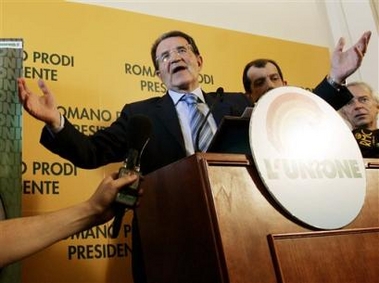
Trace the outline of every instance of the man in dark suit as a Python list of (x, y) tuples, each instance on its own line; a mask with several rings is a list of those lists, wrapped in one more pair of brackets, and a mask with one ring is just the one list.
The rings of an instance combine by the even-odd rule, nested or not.
[[(127, 122), (132, 115), (143, 114), (150, 118), (153, 125), (151, 138), (142, 157), (141, 166), (141, 171), (146, 174), (189, 155), (194, 153), (194, 145), (190, 136), (188, 112), (188, 107), (181, 97), (187, 93), (193, 93), (200, 98), (203, 114), (209, 110), (210, 105), (214, 105), (208, 120), (214, 133), (223, 116), (228, 115), (240, 115), (247, 106), (251, 106), (251, 102), (242, 94), (222, 95), (222, 100), (217, 93), (204, 94), (200, 87), (198, 77), (203, 65), (203, 59), (193, 38), (181, 31), (171, 31), (158, 38), (153, 45), (151, 51), (151, 56), (157, 75), (167, 87), (168, 91), (163, 97), (155, 97), (146, 100), (125, 105), (120, 116), (110, 127), (100, 130), (93, 135), (87, 136), (76, 130), (70, 122), (60, 114), (55, 104), (55, 99), (43, 81), (39, 80), (39, 85), (44, 95), (40, 97), (30, 92), (23, 79), (19, 79), (19, 89), (20, 99), (26, 111), (38, 119), (46, 123), (41, 136), (41, 143), (51, 151), (70, 161), (77, 166), (83, 168), (96, 168), (112, 162), (120, 162), (125, 159), (131, 134), (125, 131)], [(367, 39), (363, 37), (353, 47), (342, 53), (343, 46), (339, 45), (338, 53), (332, 59), (332, 70), (339, 70), (340, 75), (339, 80), (343, 80), (359, 67), (368, 43)], [(322, 97), (334, 107), (339, 108), (348, 102), (352, 97), (346, 87), (336, 88), (325, 80), (315, 90), (316, 94)]]
[[(356, 69), (361, 63), (372, 33), (368, 31), (362, 34), (360, 40), (349, 50), (356, 52), (356, 56), (344, 58), (344, 54), (342, 51), (345, 43), (343, 38), (340, 39), (332, 53), (332, 65), (329, 73), (314, 91), (336, 109), (341, 108), (345, 103), (341, 104), (334, 100), (333, 96), (328, 95), (328, 85), (333, 86), (337, 89), (343, 87), (344, 82), (348, 76), (356, 71)], [(248, 96), (252, 103), (254, 103), (267, 92), (275, 88), (287, 85), (287, 82), (281, 69), (278, 63), (272, 59), (264, 58), (260, 58), (251, 61), (245, 65), (242, 75), (242, 80), (246, 95)], [(347, 58), (352, 61), (353, 64), (340, 67), (339, 65), (344, 63)], [(350, 51), (344, 53), (349, 54)], [(332, 98), (332, 102), (328, 100)]]
[[(194, 153), (197, 146), (191, 134), (191, 125), (189, 116), (190, 110), (183, 98), (185, 94), (192, 93), (198, 97), (198, 106), (204, 115), (211, 109), (208, 121), (212, 132), (216, 132), (217, 126), (225, 115), (241, 115), (245, 108), (252, 105), (246, 96), (242, 93), (227, 94), (213, 93), (206, 94), (202, 91), (198, 80), (203, 64), (203, 59), (193, 38), (185, 33), (178, 31), (171, 31), (160, 36), (154, 43), (151, 50), (151, 56), (157, 75), (169, 90), (164, 96), (151, 98), (146, 100), (125, 105), (119, 118), (108, 127), (97, 132), (91, 136), (87, 136), (76, 130), (70, 122), (59, 113), (52, 94), (43, 81), (39, 81), (39, 86), (43, 93), (43, 97), (33, 94), (27, 87), (23, 79), (19, 80), (19, 93), (20, 99), (26, 111), (36, 118), (46, 123), (41, 136), (41, 143), (51, 151), (70, 161), (78, 167), (87, 168), (96, 168), (109, 163), (122, 161), (126, 158), (131, 133), (126, 130), (128, 122), (133, 115), (142, 114), (148, 117), (152, 123), (152, 131), (151, 138), (142, 156), (141, 165), (141, 171), (146, 174)], [(320, 87), (321, 95), (330, 101), (342, 105), (351, 100), (351, 95), (345, 88), (337, 89), (327, 84)], [(136, 258), (136, 253), (138, 241), (133, 238), (133, 262), (135, 282), (145, 282), (142, 268), (144, 263)], [(353, 60), (347, 61), (346, 58), (355, 58), (358, 54), (351, 50), (345, 52), (341, 52), (341, 58), (348, 64), (356, 64)], [(347, 68), (342, 64), (338, 63), (336, 67)], [(355, 70), (360, 65), (354, 65)]]
[[(125, 131), (127, 123), (131, 116), (138, 114), (146, 115), (152, 123), (152, 133), (151, 138), (144, 151), (141, 162), (141, 171), (146, 174), (189, 155), (194, 154), (194, 146), (189, 132), (188, 107), (181, 97), (187, 93), (195, 93), (201, 101), (203, 113), (209, 111), (209, 106), (215, 104), (209, 120), (214, 133), (223, 116), (228, 115), (240, 115), (250, 103), (243, 94), (224, 95), (220, 102), (220, 94), (216, 93), (204, 94), (199, 86), (198, 77), (203, 65), (203, 59), (194, 40), (186, 34), (174, 31), (163, 35), (154, 45), (152, 49), (152, 58), (158, 76), (167, 86), (168, 92), (162, 97), (155, 97), (142, 101), (129, 104), (122, 109), (121, 115), (111, 126), (88, 137), (78, 132), (67, 119), (61, 116), (55, 105), (54, 98), (43, 81), (39, 81), (39, 85), (45, 96), (38, 98), (28, 90), (23, 80), (20, 80), (20, 92), (21, 100), (26, 110), (38, 119), (43, 121), (48, 125), (42, 130), (41, 143), (51, 151), (70, 161), (80, 168), (96, 168), (106, 164), (125, 160), (128, 146), (127, 141), (130, 140), (129, 133)], [(43, 113), (34, 110), (35, 104), (44, 104)]]
[(369, 84), (362, 81), (355, 81), (347, 84), (347, 87), (354, 97), (344, 106), (340, 110), (341, 115), (348, 123), (351, 128), (360, 148), (363, 157), (368, 158), (379, 158), (379, 130), (377, 124), (379, 108), (379, 100), (377, 95), (373, 89)]

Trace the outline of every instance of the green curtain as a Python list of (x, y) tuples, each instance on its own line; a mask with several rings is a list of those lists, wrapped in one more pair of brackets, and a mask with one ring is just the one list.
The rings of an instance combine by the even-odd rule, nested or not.
[[(0, 39), (0, 199), (0, 222), (7, 218), (21, 217), (22, 174), (21, 170), (22, 160), (22, 107), (18, 101), (17, 88), (17, 78), (22, 76), (23, 56), (23, 43), (22, 39)], [(19, 263), (15, 263), (0, 270), (0, 283), (6, 283), (10, 282), (15, 283), (21, 282), (21, 269)]]

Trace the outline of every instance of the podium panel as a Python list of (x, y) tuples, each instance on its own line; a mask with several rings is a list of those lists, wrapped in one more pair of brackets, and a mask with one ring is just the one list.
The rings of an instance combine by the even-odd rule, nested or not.
[[(326, 282), (330, 283), (351, 282), (376, 282), (379, 277), (379, 269), (367, 264), (370, 263), (378, 262), (379, 240), (379, 228), (359, 229), (340, 231), (327, 231), (311, 233), (305, 233), (274, 235), (270, 235), (269, 239), (271, 244), (278, 282), (294, 283), (303, 282), (313, 283)], [(343, 252), (336, 252), (337, 245)]]
[[(143, 182), (144, 193), (140, 206), (136, 211), (139, 223), (139, 229), (148, 282), (207, 283), (228, 282), (232, 283), (319, 282), (374, 282), (379, 276), (377, 265), (379, 261), (379, 241), (378, 237), (379, 221), (378, 184), (379, 174), (377, 169), (367, 169), (367, 191), (365, 203), (360, 213), (354, 221), (342, 229), (324, 231), (305, 226), (283, 210), (272, 198), (264, 186), (253, 162), (247, 156), (238, 154), (224, 154), (198, 153), (146, 175)], [(319, 281), (325, 275), (340, 281)], [(352, 265), (360, 265), (360, 269), (352, 268)], [(330, 263), (319, 262), (321, 259)]]

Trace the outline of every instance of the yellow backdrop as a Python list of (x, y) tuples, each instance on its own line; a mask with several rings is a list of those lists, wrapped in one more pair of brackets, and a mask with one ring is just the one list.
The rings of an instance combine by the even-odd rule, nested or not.
[[(215, 91), (220, 85), (227, 91), (243, 91), (242, 70), (247, 62), (258, 57), (274, 58), (282, 67), (287, 80), (292, 85), (314, 87), (329, 70), (329, 51), (325, 48), (205, 26), (117, 10), (58, 1), (6, 1), (0, 5), (0, 36), (24, 39), (24, 73), (30, 87), (37, 92), (37, 78), (44, 78), (54, 93), (63, 113), (84, 132), (89, 134), (99, 127), (109, 125), (125, 103), (163, 94), (164, 90), (160, 82), (153, 74), (153, 68), (150, 58), (151, 43), (162, 33), (171, 30), (181, 30), (190, 34), (194, 37), (204, 58), (204, 68), (202, 74), (202, 86), (205, 91)], [(57, 244), (23, 261), (22, 266), (22, 282), (27, 283), (56, 283), (60, 282), (103, 283), (132, 282), (130, 264), (130, 218), (130, 212), (125, 218), (125, 223), (118, 239), (110, 239), (107, 233), (110, 223), (76, 235)], [(114, 164), (95, 170), (82, 170), (49, 152), (38, 143), (42, 124), (24, 114), (23, 121), (23, 183), (22, 208), (24, 216), (47, 212), (79, 202), (89, 197), (105, 174), (117, 169), (122, 164)]]

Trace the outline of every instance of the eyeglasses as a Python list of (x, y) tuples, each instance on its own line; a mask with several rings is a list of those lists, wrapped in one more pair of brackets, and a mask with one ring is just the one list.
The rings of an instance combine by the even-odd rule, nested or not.
[(193, 51), (192, 46), (189, 44), (185, 45), (187, 46), (179, 46), (175, 48), (168, 51), (163, 52), (161, 55), (156, 57), (156, 62), (161, 63), (167, 63), (170, 59), (172, 54), (174, 53), (182, 57), (186, 56), (191, 51)]

